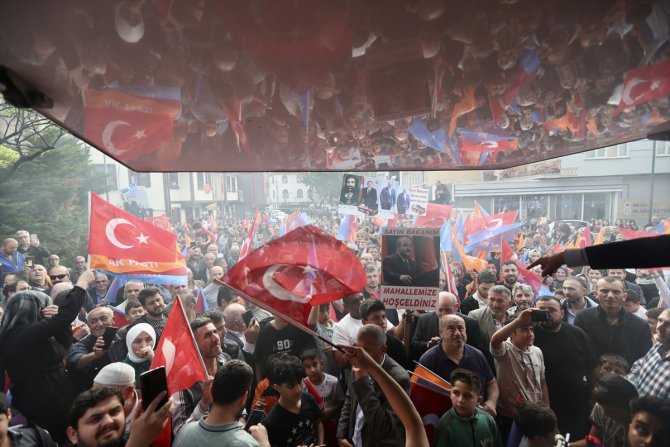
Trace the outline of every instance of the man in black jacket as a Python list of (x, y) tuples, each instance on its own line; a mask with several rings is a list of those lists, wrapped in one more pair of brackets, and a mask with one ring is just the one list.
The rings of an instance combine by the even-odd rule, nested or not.
[(592, 341), (597, 356), (607, 353), (613, 353), (623, 356), (631, 365), (638, 359), (645, 355), (652, 345), (652, 340), (649, 325), (643, 320), (629, 313), (623, 308), (624, 294), (624, 285), (619, 279), (608, 276), (600, 279), (596, 285), (596, 294), (600, 303), (599, 307), (582, 310), (575, 319), (575, 325), (585, 331)]
[(476, 348), (482, 351), (482, 339), (478, 323), (473, 319), (458, 312), (459, 307), (457, 297), (449, 292), (443, 291), (438, 294), (438, 306), (436, 310), (418, 316), (417, 326), (411, 341), (411, 360), (418, 360), (423, 353), (440, 342), (439, 331), (439, 319), (445, 315), (456, 314), (463, 318), (466, 327), (467, 343)]

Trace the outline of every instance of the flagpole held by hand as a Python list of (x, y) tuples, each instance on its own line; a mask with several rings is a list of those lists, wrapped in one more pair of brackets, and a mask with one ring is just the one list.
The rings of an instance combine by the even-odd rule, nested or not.
[(274, 316), (282, 319), (296, 328), (332, 347), (343, 353), (345, 353), (343, 349), (309, 328), (301, 324), (292, 318), (282, 313), (260, 301), (226, 283), (216, 280), (214, 281), (225, 287), (234, 293), (249, 301), (257, 306), (262, 308), (274, 315)]

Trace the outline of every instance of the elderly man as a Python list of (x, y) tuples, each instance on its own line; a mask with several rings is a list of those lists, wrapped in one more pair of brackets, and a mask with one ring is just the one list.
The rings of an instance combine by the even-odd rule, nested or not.
[(19, 272), (23, 271), (25, 263), (25, 259), (23, 255), (17, 251), (18, 249), (18, 243), (16, 239), (10, 238), (5, 239), (0, 247), (0, 283), (4, 282), (4, 277), (9, 273)]
[(47, 261), (50, 254), (47, 249), (40, 245), (40, 242), (36, 235), (31, 241), (29, 232), (25, 230), (18, 230), (15, 235), (17, 241), (19, 245), (17, 251), (25, 256), (32, 256), (34, 263), (43, 264)]
[[(351, 447), (355, 446), (370, 447), (381, 445), (401, 447), (405, 445), (402, 424), (378, 385), (366, 372), (354, 367), (352, 373), (344, 405), (342, 409), (337, 431), (338, 444), (342, 447)], [(362, 348), (409, 394), (410, 379), (406, 370), (399, 365), (386, 354), (386, 335), (383, 329), (375, 325), (366, 325), (361, 327), (357, 335), (356, 345)]]
[(499, 394), (498, 387), (494, 374), (484, 355), (480, 350), (466, 344), (467, 338), (464, 319), (457, 315), (444, 315), (440, 320), (440, 332), (441, 342), (428, 350), (420, 358), (419, 363), (446, 380), (450, 380), (451, 373), (458, 368), (470, 370), (478, 375), (481, 383), (485, 385), (482, 389), (483, 409), (495, 417), (496, 413), (496, 406)]
[(382, 263), (383, 279), (385, 284), (400, 286), (411, 286), (413, 279), (416, 275), (416, 261), (411, 258), (413, 251), (413, 242), (411, 237), (403, 236), (396, 239), (396, 251), (392, 254), (384, 258)]
[(83, 391), (91, 387), (95, 377), (103, 367), (111, 363), (123, 360), (128, 352), (124, 342), (114, 340), (111, 345), (106, 345), (103, 335), (108, 327), (112, 327), (113, 319), (113, 311), (106, 307), (97, 307), (88, 312), (87, 321), (91, 333), (80, 341), (72, 345), (65, 359), (66, 361), (68, 374), (77, 392)]
[(217, 298), (219, 290), (223, 286), (217, 281), (224, 276), (225, 272), (222, 266), (214, 266), (210, 269), (209, 274), (211, 281), (203, 290), (203, 294), (207, 304), (207, 309), (215, 309), (217, 306)]
[(504, 285), (496, 285), (489, 290), (489, 307), (480, 308), (470, 312), (469, 316), (477, 320), (482, 334), (484, 352), (490, 365), (494, 368), (493, 358), (490, 352), (490, 341), (493, 334), (505, 325), (507, 317), (507, 312), (510, 306), (511, 296), (510, 289)]
[(260, 328), (255, 319), (250, 320), (249, 325), (245, 324), (242, 315), (246, 312), (246, 308), (242, 304), (236, 303), (232, 303), (227, 306), (223, 312), (223, 318), (225, 323), (226, 331), (225, 338), (237, 344), (244, 353), (252, 355), (254, 354), (256, 342)]
[(75, 283), (77, 279), (81, 273), (87, 269), (85, 257), (81, 256), (76, 256), (75, 259), (75, 266), (72, 272), (72, 278)]
[(441, 291), (438, 296), (437, 308), (433, 311), (422, 314), (418, 316), (417, 326), (411, 341), (411, 355), (412, 359), (418, 360), (422, 354), (432, 347), (440, 343), (439, 328), (439, 319), (446, 315), (458, 315), (462, 317), (465, 323), (467, 335), (467, 342), (468, 344), (481, 350), (481, 333), (477, 321), (470, 317), (463, 315), (459, 312), (459, 305), (457, 297), (453, 294), (449, 292)]
[(47, 281), (47, 272), (44, 266), (40, 264), (35, 264), (30, 270), (28, 274), (29, 276), (29, 284), (33, 290), (44, 291), (50, 287)]
[(670, 398), (670, 310), (666, 309), (659, 315), (656, 329), (657, 331), (659, 342), (654, 344), (644, 357), (635, 362), (628, 377), (628, 379), (634, 383), (638, 389), (640, 396), (652, 396), (667, 400)]
[(592, 340), (594, 349), (597, 356), (607, 353), (614, 353), (622, 356), (631, 364), (645, 355), (652, 345), (651, 333), (648, 324), (643, 320), (627, 312), (623, 306), (625, 292), (623, 282), (616, 278), (608, 276), (599, 280), (596, 285), (596, 295), (600, 303), (598, 307), (585, 310), (578, 314), (575, 320), (575, 325), (583, 329)]
[(95, 274), (95, 278), (93, 287), (88, 290), (88, 292), (96, 306), (99, 305), (116, 304), (116, 297), (108, 297), (107, 293), (109, 289), (109, 279), (104, 273), (96, 272)]

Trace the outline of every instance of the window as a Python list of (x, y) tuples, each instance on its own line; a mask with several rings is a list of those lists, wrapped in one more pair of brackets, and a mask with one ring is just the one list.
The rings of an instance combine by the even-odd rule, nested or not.
[(272, 192), (272, 196), (273, 200), (276, 200), (277, 197), (276, 190), (273, 189)]
[(205, 185), (209, 185), (211, 189), (211, 174), (209, 173), (197, 173), (197, 189), (201, 190), (205, 190)]
[(288, 176), (286, 175), (282, 175), (282, 183), (284, 184), (288, 183)]
[(598, 149), (597, 149), (588, 153), (585, 159), (597, 159), (620, 158), (625, 158), (629, 157), (628, 148), (626, 144), (620, 144)]
[(226, 190), (229, 192), (233, 192), (231, 193), (237, 192), (238, 186), (237, 181), (237, 177), (235, 176), (226, 176)]
[(151, 180), (150, 173), (138, 173), (128, 170), (129, 180), (129, 184), (137, 186), (143, 186), (147, 188), (151, 187)]
[(97, 164), (93, 166), (96, 179), (105, 179), (104, 184), (107, 190), (113, 191), (118, 189), (118, 186), (116, 174), (116, 166), (111, 164)]
[(179, 189), (179, 174), (175, 172), (173, 172), (168, 174), (168, 178), (169, 186), (170, 189)]
[(657, 141), (655, 142), (656, 148), (656, 155), (659, 156), (670, 156), (670, 141)]
[(303, 193), (302, 189), (298, 189), (296, 194), (296, 198), (298, 199), (302, 199), (303, 197)]
[(289, 191), (286, 189), (285, 188), (282, 192), (282, 198), (284, 199), (288, 199), (289, 197)]

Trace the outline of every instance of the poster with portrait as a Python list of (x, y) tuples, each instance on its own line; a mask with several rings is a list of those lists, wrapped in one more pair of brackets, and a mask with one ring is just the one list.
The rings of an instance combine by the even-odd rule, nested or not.
[(439, 228), (385, 228), (382, 234), (382, 271), (381, 275), (380, 298), (387, 308), (417, 309), (432, 310), (436, 307), (439, 290), (439, 270), (440, 266), (439, 257)]
[(412, 186), (407, 189), (410, 195), (409, 209), (405, 213), (414, 216), (422, 216), (426, 214), (430, 192), (429, 188), (417, 187)]
[(363, 214), (357, 209), (362, 202), (362, 186), (364, 183), (364, 177), (359, 175), (349, 174), (345, 174), (343, 175), (338, 208), (338, 214), (352, 214), (362, 218)]

